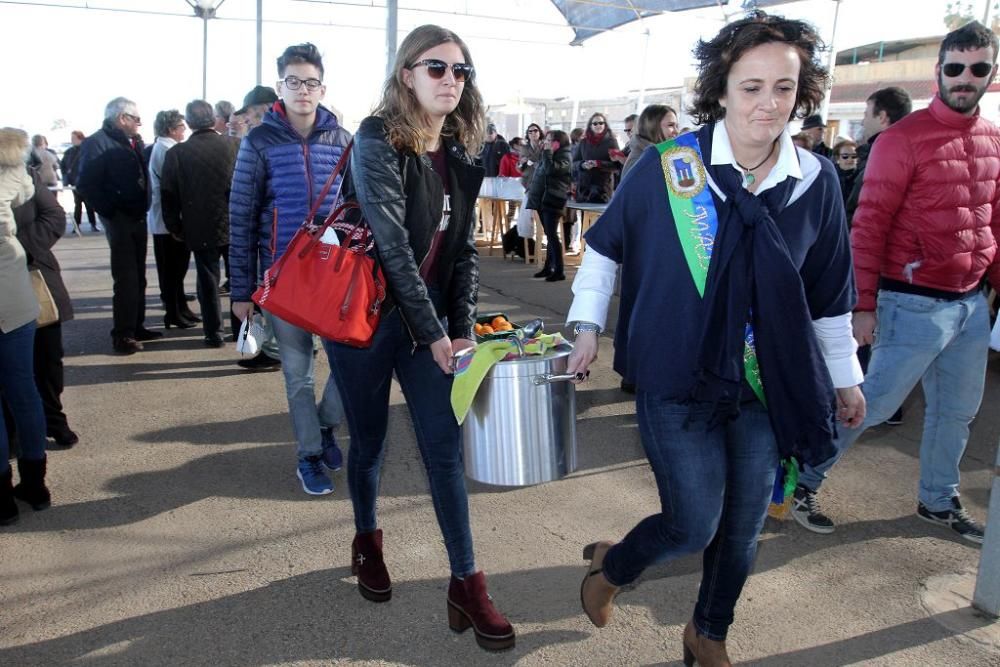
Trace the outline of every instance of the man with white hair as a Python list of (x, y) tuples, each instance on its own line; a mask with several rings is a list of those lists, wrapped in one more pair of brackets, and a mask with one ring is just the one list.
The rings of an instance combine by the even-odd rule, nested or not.
[(161, 332), (150, 331), (144, 327), (146, 278), (145, 271), (148, 236), (146, 222), (146, 213), (150, 200), (148, 176), (142, 156), (143, 144), (139, 132), (141, 121), (135, 102), (119, 96), (107, 104), (102, 128), (85, 140), (82, 146), (77, 186), (84, 198), (97, 212), (109, 243), (113, 284), (113, 328), (111, 333), (114, 352), (121, 354), (132, 354), (143, 349), (142, 342), (163, 336)]

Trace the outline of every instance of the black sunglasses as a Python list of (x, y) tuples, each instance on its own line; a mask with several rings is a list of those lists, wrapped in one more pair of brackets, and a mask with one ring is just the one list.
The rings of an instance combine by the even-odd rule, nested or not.
[(595, 121), (591, 123), (591, 126), (604, 126), (607, 124), (603, 121)]
[[(968, 66), (974, 76), (978, 78), (983, 78), (990, 74), (993, 69), (993, 64), (986, 62), (980, 62)], [(949, 77), (956, 77), (962, 74), (967, 66), (963, 63), (947, 63), (942, 66), (942, 72)]]
[(842, 153), (838, 155), (840, 159), (857, 159), (857, 154), (852, 154)]
[(450, 65), (443, 61), (436, 59), (426, 59), (415, 63), (407, 69), (412, 69), (421, 66), (426, 66), (429, 77), (436, 80), (443, 78), (447, 70), (450, 68), (456, 81), (460, 83), (471, 80), (474, 74), (474, 67), (465, 63), (457, 63)]

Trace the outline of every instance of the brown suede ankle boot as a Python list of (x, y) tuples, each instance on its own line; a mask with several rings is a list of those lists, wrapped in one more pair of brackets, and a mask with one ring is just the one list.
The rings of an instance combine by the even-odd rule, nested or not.
[(381, 528), (372, 532), (364, 533), (357, 533), (352, 543), (352, 574), (357, 576), (359, 591), (363, 597), (373, 602), (384, 602), (390, 600), (392, 592), (391, 581), (383, 559), (382, 547), (383, 543), (383, 536)]
[(725, 641), (712, 640), (707, 637), (698, 634), (693, 623), (689, 621), (683, 632), (683, 649), (684, 657), (683, 662), (686, 667), (691, 667), (696, 664), (700, 667), (733, 667), (727, 653)]
[(46, 470), (46, 459), (35, 460), (18, 458), (18, 466), (20, 481), (13, 489), (13, 495), (19, 499), (29, 504), (36, 511), (43, 510), (49, 507), (51, 503), (50, 493), (45, 484)]
[(598, 628), (602, 628), (606, 626), (612, 616), (614, 599), (620, 588), (610, 583), (604, 575), (603, 568), (603, 562), (608, 550), (614, 545), (609, 540), (588, 545), (584, 548), (583, 559), (591, 561), (586, 574), (581, 584), (580, 592), (581, 606), (591, 622)]
[(507, 620), (495, 607), (487, 591), (485, 576), (481, 571), (461, 579), (452, 576), (447, 596), (449, 626), (454, 631), (460, 633), (472, 626), (478, 645), (487, 650), (498, 651), (515, 647), (515, 631)]
[(0, 475), (0, 526), (13, 524), (17, 522), (19, 517), (19, 510), (13, 495), (12, 480), (12, 470), (9, 466), (7, 471)]

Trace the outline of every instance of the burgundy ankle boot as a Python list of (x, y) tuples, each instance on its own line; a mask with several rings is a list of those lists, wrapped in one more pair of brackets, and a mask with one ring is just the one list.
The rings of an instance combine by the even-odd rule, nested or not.
[(373, 602), (384, 602), (390, 600), (392, 592), (391, 581), (383, 559), (382, 549), (383, 539), (382, 529), (378, 529), (372, 532), (364, 533), (357, 533), (352, 543), (352, 574), (357, 576), (359, 591), (363, 597)]
[(5, 474), (0, 475), (0, 526), (6, 525), (10, 525), (17, 522), (19, 517), (19, 510), (13, 496), (12, 479), (12, 470), (9, 466)]
[(50, 492), (45, 485), (46, 469), (46, 459), (35, 460), (18, 458), (18, 466), (20, 481), (13, 489), (13, 495), (31, 506), (34, 511), (43, 510), (49, 507), (51, 503)]
[(460, 633), (469, 628), (473, 628), (478, 645), (486, 650), (499, 651), (515, 647), (515, 633), (510, 623), (495, 607), (487, 591), (485, 576), (481, 571), (460, 580), (452, 575), (448, 593), (448, 616), (450, 628), (454, 631)]

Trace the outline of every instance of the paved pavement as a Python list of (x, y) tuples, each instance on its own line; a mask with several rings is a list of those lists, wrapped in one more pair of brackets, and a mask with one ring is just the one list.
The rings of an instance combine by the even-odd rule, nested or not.
[[(611, 344), (606, 338), (591, 381), (578, 392), (580, 469), (565, 481), (509, 490), (469, 483), (478, 564), (487, 572), (492, 595), (519, 632), (515, 650), (494, 656), (477, 648), (471, 633), (453, 635), (446, 622), (447, 564), (405, 406), (395, 390), (379, 509), (395, 591), (391, 603), (375, 605), (359, 597), (347, 566), (353, 525), (344, 474), (337, 473), (335, 494), (317, 499), (304, 496), (294, 476), (294, 451), (280, 373), (249, 374), (237, 368), (232, 344), (221, 350), (204, 348), (199, 330), (171, 331), (131, 358), (109, 355), (111, 306), (108, 251), (103, 236), (87, 233), (84, 238), (67, 237), (56, 247), (78, 314), (65, 328), (67, 413), (82, 442), (71, 450), (49, 452), (53, 508), (37, 514), (26, 508), (17, 527), (0, 529), (0, 665), (528, 665), (679, 665), (681, 632), (696, 597), (701, 562), (693, 557), (651, 569), (635, 589), (620, 596), (612, 624), (600, 631), (590, 626), (578, 607), (582, 544), (618, 536), (657, 507), (655, 487), (639, 443), (633, 405), (609, 367)], [(835, 472), (822, 499), (839, 528), (829, 537), (808, 533), (791, 522), (769, 522), (730, 637), (730, 654), (743, 665), (1000, 665), (1000, 625), (976, 614), (967, 605), (969, 582), (979, 560), (979, 550), (914, 517), (922, 407), (919, 392), (908, 401), (905, 424), (866, 433)], [(529, 279), (534, 269), (486, 255), (483, 264), (482, 308), (506, 310), (515, 320), (541, 316), (551, 324), (561, 323), (569, 304), (571, 282), (552, 284)], [(963, 501), (974, 515), (984, 518), (1000, 426), (1000, 358), (991, 358), (986, 396), (963, 466)], [(158, 329), (161, 318), (150, 251), (148, 324)]]

